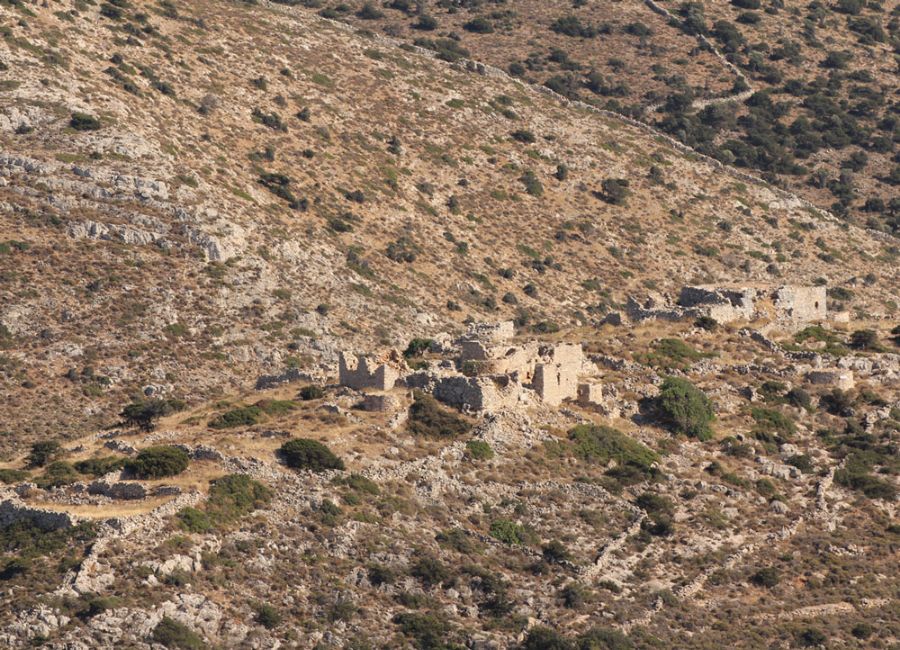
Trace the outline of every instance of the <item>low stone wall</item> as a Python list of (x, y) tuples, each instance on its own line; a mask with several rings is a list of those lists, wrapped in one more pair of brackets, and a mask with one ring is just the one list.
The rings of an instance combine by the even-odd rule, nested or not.
[(15, 497), (9, 497), (0, 502), (0, 529), (4, 528), (24, 520), (30, 520), (41, 529), (50, 531), (68, 528), (75, 525), (76, 519), (70, 514), (63, 512), (58, 512), (29, 506)]

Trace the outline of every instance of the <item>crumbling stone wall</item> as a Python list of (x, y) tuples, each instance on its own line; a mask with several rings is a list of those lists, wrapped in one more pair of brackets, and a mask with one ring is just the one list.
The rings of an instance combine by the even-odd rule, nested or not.
[(421, 389), (432, 394), (438, 400), (446, 404), (462, 410), (481, 411), (490, 411), (515, 406), (523, 394), (523, 386), (516, 375), (500, 375), (468, 377), (460, 374), (440, 374), (429, 372), (419, 372), (406, 376), (405, 381), (408, 387)]
[(844, 390), (849, 390), (855, 386), (854, 374), (851, 370), (839, 369), (832, 369), (830, 370), (818, 370), (807, 373), (806, 378), (809, 383), (816, 385), (832, 386)]
[(30, 520), (41, 529), (51, 531), (70, 527), (75, 525), (75, 520), (73, 516), (65, 512), (58, 512), (29, 506), (15, 497), (9, 497), (0, 502), (0, 528), (5, 528), (22, 520)]
[(807, 286), (787, 286), (778, 287), (773, 296), (777, 319), (799, 325), (827, 320), (826, 287), (822, 286), (811, 287)]
[(342, 386), (346, 386), (358, 390), (377, 390), (384, 391), (393, 389), (400, 376), (400, 370), (403, 363), (399, 353), (392, 351), (381, 359), (374, 359), (368, 356), (358, 355), (348, 352), (341, 352), (339, 358), (339, 382)]
[(514, 336), (515, 330), (513, 321), (501, 321), (494, 323), (472, 323), (469, 327), (468, 331), (464, 339), (472, 341), (481, 341), (487, 343), (499, 343), (508, 341)]
[(118, 500), (138, 500), (147, 497), (147, 490), (142, 484), (134, 482), (97, 480), (88, 485), (88, 493), (94, 495), (101, 495)]
[(689, 315), (710, 317), (721, 323), (727, 323), (739, 320), (751, 320), (755, 313), (755, 300), (757, 293), (754, 289), (745, 287), (737, 288), (732, 288), (708, 286), (686, 286), (681, 289), (678, 301), (679, 305), (690, 310)]

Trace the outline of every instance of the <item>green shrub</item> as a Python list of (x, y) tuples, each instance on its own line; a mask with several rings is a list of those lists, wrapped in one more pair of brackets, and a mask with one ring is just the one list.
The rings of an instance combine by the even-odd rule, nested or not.
[(445, 619), (436, 614), (400, 613), (393, 618), (393, 622), (397, 624), (403, 634), (415, 641), (416, 647), (420, 650), (442, 650), (450, 647), (448, 637), (451, 633), (451, 627)]
[(492, 522), (490, 526), (490, 535), (499, 541), (511, 545), (524, 545), (530, 541), (531, 535), (521, 526), (512, 521), (504, 519), (497, 519)]
[(47, 466), (43, 474), (35, 479), (35, 484), (40, 488), (47, 489), (69, 485), (78, 481), (80, 477), (73, 466), (67, 462), (63, 461), (54, 461)]
[(441, 584), (450, 577), (450, 573), (446, 566), (439, 561), (436, 557), (429, 555), (421, 555), (410, 568), (410, 575), (420, 580), (426, 587), (430, 587)]
[(587, 631), (578, 637), (575, 646), (577, 650), (632, 650), (634, 646), (628, 638), (621, 632), (614, 629), (596, 628), (592, 628)]
[(214, 429), (221, 429), (255, 425), (262, 419), (263, 411), (260, 407), (254, 405), (233, 409), (218, 416), (209, 421), (208, 426)]
[(204, 511), (191, 507), (185, 507), (175, 514), (181, 528), (193, 533), (205, 533), (212, 529), (212, 523), (208, 515)]
[(646, 446), (614, 428), (602, 425), (583, 424), (570, 429), (568, 436), (573, 442), (575, 455), (586, 461), (606, 464), (612, 460), (622, 464), (631, 464), (641, 468), (649, 469), (652, 464), (658, 461), (658, 455)]
[(321, 399), (325, 393), (322, 387), (315, 385), (309, 385), (303, 387), (300, 391), (299, 396), (301, 400), (306, 401)]
[(128, 426), (135, 426), (145, 431), (151, 431), (159, 419), (183, 409), (185, 405), (182, 401), (173, 399), (153, 399), (133, 402), (125, 406), (120, 415)]
[(93, 458), (79, 461), (74, 464), (75, 469), (80, 473), (89, 475), (98, 478), (111, 472), (120, 470), (125, 466), (126, 458), (119, 456), (104, 456), (106, 457)]
[(626, 179), (607, 178), (601, 182), (601, 191), (600, 196), (604, 201), (613, 205), (623, 205), (630, 194), (629, 185), (629, 181)]
[(63, 450), (58, 441), (40, 441), (32, 444), (27, 460), (30, 467), (42, 467), (61, 454)]
[(878, 339), (878, 335), (876, 331), (872, 330), (857, 330), (852, 333), (849, 343), (850, 347), (859, 350), (868, 350), (877, 351), (881, 349)]
[(519, 646), (520, 650), (575, 650), (574, 644), (568, 639), (559, 633), (547, 627), (539, 626), (534, 626), (528, 633), (525, 639)]
[(100, 120), (95, 117), (85, 113), (73, 112), (69, 124), (70, 127), (78, 131), (93, 131), (98, 130), (102, 127)]
[(544, 189), (542, 184), (536, 175), (532, 170), (526, 170), (520, 179), (524, 186), (527, 194), (536, 197), (542, 197)]
[(479, 16), (463, 24), (463, 29), (472, 33), (485, 34), (492, 33), (494, 30), (494, 26), (490, 21), (483, 17)]
[(494, 452), (490, 445), (486, 442), (481, 440), (471, 440), (466, 442), (466, 456), (475, 460), (491, 460), (494, 456)]
[(217, 479), (211, 483), (206, 508), (215, 523), (229, 522), (264, 506), (271, 500), (272, 492), (267, 486), (245, 474), (230, 474)]
[(542, 556), (545, 561), (551, 564), (557, 564), (571, 560), (571, 554), (563, 543), (558, 540), (552, 540), (542, 546)]
[(262, 603), (254, 605), (257, 623), (270, 630), (275, 628), (282, 623), (283, 617), (273, 605)]
[(25, 470), (7, 469), (0, 469), (0, 483), (7, 484), (6, 485), (23, 482), (29, 475)]
[(765, 441), (772, 441), (787, 440), (791, 438), (796, 431), (796, 426), (792, 420), (779, 411), (760, 407), (751, 408), (751, 416), (755, 422), (753, 432), (758, 439)]
[(28, 573), (32, 566), (31, 560), (16, 557), (8, 559), (0, 570), (0, 580), (6, 581), (14, 579), (24, 574)]
[(151, 636), (152, 641), (161, 644), (171, 650), (203, 650), (206, 646), (201, 637), (185, 625), (169, 617), (163, 617), (154, 629)]
[(406, 429), (413, 434), (434, 437), (452, 437), (468, 433), (472, 427), (471, 423), (465, 419), (440, 406), (434, 397), (421, 391), (414, 391), (414, 403), (409, 407), (409, 416)]
[(881, 499), (892, 501), (896, 498), (897, 490), (893, 484), (878, 478), (859, 468), (851, 467), (836, 471), (834, 479), (836, 483), (861, 492), (870, 499)]
[(125, 469), (140, 479), (155, 479), (177, 475), (187, 469), (190, 461), (188, 453), (180, 448), (172, 446), (153, 446), (140, 451), (134, 459), (128, 460), (125, 464)]
[(84, 607), (77, 615), (83, 619), (89, 619), (111, 609), (114, 609), (121, 606), (121, 599), (114, 596), (90, 596), (87, 600)]
[(407, 347), (403, 352), (403, 356), (408, 359), (417, 357), (421, 357), (424, 353), (428, 351), (434, 342), (433, 339), (421, 338), (414, 338), (409, 343)]
[(327, 447), (321, 443), (310, 439), (293, 439), (283, 444), (279, 450), (287, 465), (295, 469), (301, 469), (319, 472), (330, 470), (345, 470), (344, 462), (339, 458)]
[(765, 567), (757, 571), (750, 577), (750, 581), (759, 586), (770, 588), (775, 587), (780, 581), (780, 573), (776, 567)]
[(797, 639), (800, 644), (805, 647), (816, 647), (823, 646), (828, 640), (827, 635), (819, 629), (814, 627), (808, 627), (797, 634)]
[(703, 353), (691, 347), (680, 339), (672, 338), (664, 338), (654, 343), (651, 352), (638, 355), (638, 359), (643, 363), (668, 370), (675, 369), (685, 369), (692, 363), (701, 359), (713, 356), (712, 354)]
[(663, 420), (673, 431), (697, 438), (702, 441), (711, 439), (713, 434), (710, 424), (715, 418), (711, 401), (705, 394), (683, 378), (667, 377), (661, 387), (661, 392), (656, 401), (656, 405)]

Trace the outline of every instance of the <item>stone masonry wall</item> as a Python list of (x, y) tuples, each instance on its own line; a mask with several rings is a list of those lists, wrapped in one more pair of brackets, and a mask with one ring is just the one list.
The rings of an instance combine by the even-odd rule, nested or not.
[(70, 527), (75, 525), (75, 519), (67, 513), (41, 509), (29, 506), (15, 497), (9, 497), (0, 502), (0, 528), (5, 528), (20, 521), (29, 520), (42, 529), (47, 530), (56, 530)]
[(797, 324), (825, 321), (827, 317), (826, 294), (826, 287), (822, 286), (811, 287), (795, 286), (784, 286), (777, 289), (773, 297), (776, 311), (776, 317), (781, 320)]
[(360, 356), (347, 352), (341, 352), (339, 359), (339, 384), (358, 390), (377, 390), (384, 391), (393, 389), (400, 376), (399, 368), (386, 360), (379, 363), (368, 356)]

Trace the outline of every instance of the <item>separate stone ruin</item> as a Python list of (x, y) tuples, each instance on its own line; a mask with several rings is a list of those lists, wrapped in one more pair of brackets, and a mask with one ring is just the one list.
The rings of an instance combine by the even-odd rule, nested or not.
[(29, 520), (44, 531), (52, 531), (72, 527), (77, 523), (75, 517), (65, 512), (60, 512), (29, 506), (15, 496), (8, 495), (0, 503), (0, 529), (4, 529), (18, 522)]
[(339, 384), (361, 391), (373, 390), (378, 391), (387, 391), (392, 390), (406, 367), (402, 357), (395, 349), (377, 358), (346, 352), (341, 352), (339, 358)]
[(847, 390), (852, 389), (855, 385), (854, 373), (850, 370), (842, 369), (831, 369), (827, 370), (817, 370), (807, 373), (806, 378), (809, 383), (815, 385), (835, 387), (841, 390)]
[(804, 325), (817, 322), (823, 322), (827, 319), (826, 290), (825, 286), (810, 287), (784, 286), (778, 288), (772, 296), (777, 320), (797, 325)]
[(704, 286), (686, 286), (681, 289), (678, 301), (678, 305), (690, 311), (689, 315), (697, 317), (702, 316), (710, 317), (721, 323), (729, 323), (742, 320), (752, 320), (755, 314), (755, 302), (758, 292), (754, 289), (745, 287), (735, 288)]
[[(785, 285), (774, 288), (766, 287), (697, 285), (683, 287), (674, 303), (657, 294), (651, 294), (642, 303), (631, 296), (626, 304), (625, 313), (634, 322), (652, 319), (676, 321), (688, 318), (709, 317), (722, 324), (744, 321), (751, 321), (767, 316), (779, 325), (791, 329), (827, 320), (826, 287), (816, 287)], [(612, 314), (604, 320), (611, 324), (622, 324), (622, 314)]]

